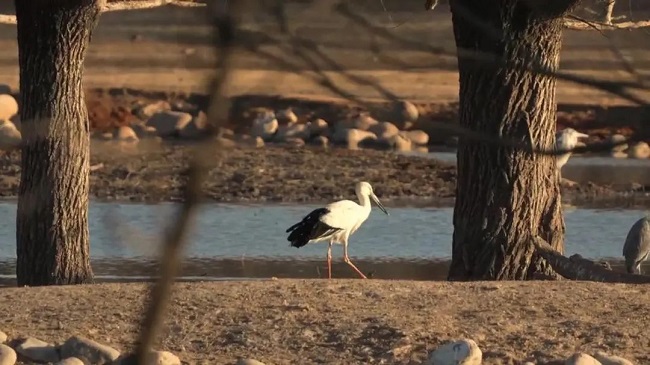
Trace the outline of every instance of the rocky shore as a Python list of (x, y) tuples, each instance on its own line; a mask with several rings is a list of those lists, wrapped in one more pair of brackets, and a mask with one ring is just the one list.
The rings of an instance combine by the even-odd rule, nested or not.
[[(452, 205), (455, 192), (456, 171), (453, 164), (422, 156), (407, 156), (404, 152), (423, 152), (444, 148), (453, 151), (455, 138), (436, 129), (436, 125), (454, 123), (457, 112), (453, 105), (434, 105), (414, 104), (406, 101), (363, 108), (349, 103), (262, 97), (235, 98), (228, 124), (220, 133), (220, 140), (231, 147), (226, 156), (210, 173), (204, 189), (210, 201), (225, 202), (322, 202), (353, 196), (353, 184), (360, 180), (370, 181), (387, 204)], [(205, 114), (206, 98), (200, 95), (182, 95), (109, 90), (88, 91), (88, 104), (92, 127), (91, 154), (91, 196), (101, 200), (157, 202), (178, 200), (192, 146), (206, 135), (209, 128)], [(563, 186), (563, 198), (566, 204), (599, 207), (646, 207), (650, 201), (643, 184), (634, 183), (612, 186), (587, 183)], [(0, 134), (5, 151), (0, 153), (0, 197), (11, 198), (16, 196), (20, 173), (20, 153), (10, 148), (20, 141), (20, 121), (17, 114), (19, 106), (10, 95), (5, 94), (0, 101)], [(558, 125), (580, 129), (590, 135), (588, 143), (605, 139), (626, 138), (634, 133), (634, 128), (609, 125), (594, 110), (560, 114)], [(644, 159), (650, 151), (644, 141), (631, 146), (620, 147), (610, 153), (619, 157)]]

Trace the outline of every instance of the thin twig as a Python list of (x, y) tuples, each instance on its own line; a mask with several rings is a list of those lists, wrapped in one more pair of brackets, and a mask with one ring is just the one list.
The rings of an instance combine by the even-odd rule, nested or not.
[[(187, 171), (187, 182), (184, 188), (184, 199), (177, 216), (167, 235), (160, 263), (160, 277), (152, 289), (149, 296), (149, 306), (145, 314), (136, 351), (131, 357), (123, 360), (122, 364), (149, 364), (148, 358), (156, 337), (162, 326), (164, 316), (171, 293), (174, 279), (180, 265), (182, 250), (195, 213), (202, 198), (202, 185), (216, 151), (220, 146), (216, 144), (214, 139), (210, 139), (197, 147), (192, 160)], [(224, 89), (228, 83), (235, 43), (235, 14), (243, 5), (245, 1), (241, 0), (228, 7), (228, 12), (214, 15), (215, 31), (217, 35), (218, 53), (218, 71), (213, 84), (211, 102), (210, 107), (207, 112), (208, 117), (213, 126), (210, 131), (214, 133), (223, 123), (227, 114), (228, 104), (227, 99), (224, 95)]]

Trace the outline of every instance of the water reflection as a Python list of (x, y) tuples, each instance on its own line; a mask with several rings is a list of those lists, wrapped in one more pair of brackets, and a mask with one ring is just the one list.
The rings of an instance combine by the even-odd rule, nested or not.
[[(244, 280), (257, 280), (273, 278), (295, 278), (302, 279), (327, 277), (327, 268), (325, 260), (295, 260), (262, 258), (246, 259), (226, 258), (228, 259), (188, 258), (183, 262), (178, 281)], [(450, 260), (383, 259), (355, 259), (355, 264), (372, 279), (446, 281)], [(92, 264), (97, 282), (117, 282), (152, 281), (158, 274), (156, 261), (152, 259), (141, 259), (117, 258), (113, 259), (93, 259)], [(5, 260), (0, 262), (0, 285), (15, 285), (15, 260)], [(358, 278), (351, 268), (340, 260), (333, 263), (333, 278)], [(610, 260), (613, 271), (624, 271), (623, 263), (619, 260)]]
[[(314, 244), (298, 249), (289, 247), (284, 230), (316, 205), (253, 205), (207, 204), (202, 207), (185, 252), (186, 259), (181, 274), (184, 280), (231, 278), (313, 278), (326, 276), (326, 244)], [(373, 212), (370, 218), (350, 240), (350, 256), (364, 272), (381, 279), (445, 280), (449, 265), (453, 228), (451, 208), (391, 208), (389, 217)], [(163, 229), (172, 218), (176, 208), (176, 204), (129, 204), (92, 202), (90, 212), (91, 252), (93, 266), (98, 281), (115, 280), (141, 280), (156, 274), (156, 260), (159, 254)], [(616, 267), (620, 267), (622, 246), (630, 226), (646, 212), (637, 210), (611, 210), (565, 209), (566, 237), (566, 256), (578, 253), (587, 258), (596, 259), (604, 258)], [(0, 256), (0, 276), (11, 281), (15, 273), (15, 202), (0, 203)], [(354, 272), (342, 262), (342, 248), (334, 246), (334, 277), (356, 278)]]

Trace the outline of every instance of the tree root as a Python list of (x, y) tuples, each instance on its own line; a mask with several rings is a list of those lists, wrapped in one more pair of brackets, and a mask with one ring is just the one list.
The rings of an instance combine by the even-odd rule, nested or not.
[(566, 279), (612, 283), (642, 284), (646, 284), (650, 283), (650, 276), (615, 272), (601, 264), (583, 258), (579, 255), (574, 255), (568, 258), (556, 252), (546, 241), (537, 236), (532, 238), (532, 242), (536, 249), (536, 253), (541, 257), (546, 260), (555, 272)]

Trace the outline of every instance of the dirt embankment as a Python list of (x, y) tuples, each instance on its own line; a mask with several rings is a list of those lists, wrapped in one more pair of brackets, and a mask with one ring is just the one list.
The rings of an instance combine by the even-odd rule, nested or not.
[[(519, 364), (530, 360), (538, 364), (560, 364), (575, 351), (590, 353), (600, 351), (625, 357), (637, 364), (650, 363), (650, 330), (643, 323), (650, 315), (650, 290), (644, 286), (603, 284), (579, 282), (486, 282), (464, 283), (363, 280), (279, 280), (253, 282), (180, 283), (175, 285), (171, 307), (158, 348), (174, 352), (186, 364), (233, 364), (238, 357), (254, 358), (267, 364), (419, 364), (429, 351), (453, 339), (468, 338), (475, 340), (483, 352), (485, 365)], [(84, 286), (0, 289), (0, 313), (7, 313), (0, 326), (10, 337), (33, 336), (48, 342), (62, 341), (73, 335), (82, 335), (126, 352), (133, 348), (143, 307), (145, 284), (103, 284)]]
[[(323, 202), (353, 195), (352, 186), (359, 180), (371, 181), (379, 195), (389, 204), (414, 203), (433, 205), (448, 205), (454, 200), (456, 172), (454, 165), (429, 158), (410, 156), (379, 150), (349, 150), (340, 147), (324, 148), (305, 146), (296, 148), (268, 142), (264, 148), (253, 148), (238, 144), (210, 174), (205, 189), (210, 200), (226, 202)], [(122, 148), (118, 142), (93, 139), (91, 163), (104, 166), (91, 173), (91, 195), (99, 199), (141, 201), (172, 201), (180, 199), (180, 188), (184, 182), (183, 171), (187, 165), (192, 142), (170, 138), (163, 142), (146, 139), (141, 140), (137, 148)], [(113, 131), (117, 127), (142, 122), (136, 112), (137, 106), (164, 100), (194, 115), (206, 107), (206, 98), (200, 95), (180, 95), (109, 90), (88, 91), (88, 104), (93, 132)], [(292, 107), (301, 121), (315, 118), (336, 121), (348, 118), (363, 109), (349, 103), (248, 96), (234, 99), (229, 127), (237, 133), (248, 133), (254, 108), (266, 107), (277, 109)], [(585, 183), (563, 188), (564, 201), (572, 205), (611, 207), (646, 206), (650, 200), (645, 193), (646, 187), (638, 184), (607, 186)], [(628, 134), (635, 131), (630, 125), (620, 126), (593, 110), (560, 113), (558, 124), (574, 127), (591, 134), (591, 140), (598, 140), (614, 132)], [(20, 154), (16, 152), (0, 154), (0, 196), (16, 197), (20, 173)], [(412, 128), (427, 129), (431, 122), (456, 123), (456, 105), (419, 104), (420, 118)], [(449, 137), (429, 128), (430, 149), (454, 144)], [(391, 105), (379, 104), (370, 112), (379, 120), (391, 120)]]

